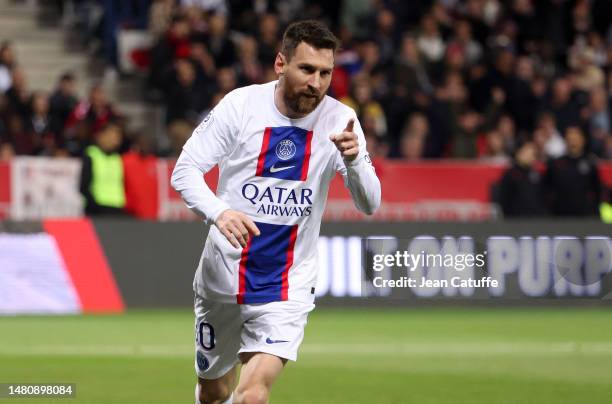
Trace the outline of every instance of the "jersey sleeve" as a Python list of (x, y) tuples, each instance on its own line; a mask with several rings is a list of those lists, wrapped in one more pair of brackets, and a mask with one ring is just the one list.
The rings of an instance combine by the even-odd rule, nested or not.
[(213, 108), (208, 115), (196, 128), (191, 136), (184, 145), (183, 152), (189, 155), (196, 163), (203, 173), (208, 172), (225, 157), (229, 155), (235, 143), (239, 129), (239, 125), (241, 116), (238, 98), (234, 93), (230, 93), (221, 100), (218, 105)]
[(341, 122), (340, 129), (336, 131), (340, 133), (345, 126), (349, 119), (355, 119), (353, 130), (358, 136), (359, 152), (357, 157), (353, 161), (349, 162), (344, 160), (340, 152), (336, 149), (335, 156), (335, 168), (343, 177), (345, 186), (350, 190), (352, 198), (357, 208), (364, 213), (370, 215), (380, 206), (381, 198), (381, 184), (376, 174), (367, 150), (365, 137), (361, 125), (353, 111), (351, 116), (347, 116), (347, 118)]
[(198, 126), (184, 146), (175, 166), (171, 179), (172, 186), (181, 196), (189, 208), (201, 217), (209, 224), (213, 224), (221, 212), (230, 208), (228, 204), (217, 197), (210, 189), (203, 178), (203, 174), (209, 171), (231, 153), (236, 142), (240, 128), (241, 114), (241, 108), (235, 93), (230, 93), (222, 99), (219, 103)]

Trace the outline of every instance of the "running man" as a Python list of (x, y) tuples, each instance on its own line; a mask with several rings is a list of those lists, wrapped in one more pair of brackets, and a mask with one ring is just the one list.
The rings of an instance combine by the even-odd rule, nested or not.
[[(281, 50), (276, 56), (274, 67), (279, 81), (239, 88), (227, 94), (195, 130), (183, 149), (172, 175), (172, 185), (181, 195), (187, 205), (211, 226), (194, 279), (196, 328), (195, 366), (198, 379), (196, 387), (196, 404), (222, 403), (247, 404), (268, 402), (271, 387), (288, 360), (295, 361), (303, 336), (308, 314), (313, 308), (317, 272), (316, 247), (329, 184), (337, 171), (342, 175), (357, 208), (367, 214), (372, 214), (380, 204), (381, 188), (367, 152), (364, 135), (354, 111), (326, 94), (330, 84), (338, 40), (327, 27), (316, 21), (303, 21), (291, 24), (284, 33)], [(206, 184), (202, 175), (219, 164), (219, 178), (216, 196)], [(237, 366), (241, 362), (240, 378), (237, 383)]]

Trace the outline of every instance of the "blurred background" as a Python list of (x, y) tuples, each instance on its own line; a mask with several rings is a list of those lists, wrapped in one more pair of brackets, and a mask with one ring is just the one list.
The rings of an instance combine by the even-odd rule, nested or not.
[[(358, 213), (338, 176), (332, 183), (319, 242), (318, 307), (310, 317), (301, 358), (280, 381), (272, 402), (311, 403), (524, 403), (607, 403), (612, 394), (611, 355), (612, 242), (612, 2), (608, 0), (154, 0), (0, 0), (0, 382), (77, 382), (79, 403), (193, 402), (191, 284), (206, 230), (168, 184), (175, 160), (193, 130), (223, 96), (236, 87), (276, 80), (272, 65), (285, 27), (292, 21), (311, 18), (326, 22), (341, 40), (329, 94), (357, 111), (382, 188), (382, 207), (370, 218)], [(502, 288), (373, 289), (362, 237), (385, 236), (390, 250), (489, 253), (482, 273), (502, 282)], [(217, 186), (217, 169), (205, 175), (211, 189)], [(433, 268), (421, 268), (423, 276), (443, 276)]]
[[(611, 221), (609, 187), (612, 182), (611, 98), (612, 94), (612, 4), (606, 0), (531, 0), (349, 1), (146, 1), (22, 1), (2, 0), (0, 11), (0, 179), (0, 218), (33, 219), (51, 215), (122, 214), (139, 218), (166, 220), (192, 218), (167, 185), (167, 175), (185, 140), (208, 111), (228, 92), (237, 87), (274, 80), (273, 63), (284, 28), (295, 19), (313, 18), (325, 21), (342, 40), (329, 94), (356, 109), (365, 132), (368, 148), (383, 181), (384, 203), (377, 220), (482, 220), (521, 216), (586, 216)], [(11, 162), (23, 156), (47, 157), (43, 161), (85, 158), (85, 176), (76, 180), (87, 203), (83, 204), (80, 192), (57, 192), (53, 186), (38, 195), (23, 189), (10, 193)], [(113, 213), (91, 191), (91, 155), (85, 151), (107, 137), (106, 151), (122, 155), (125, 190)], [(347, 194), (334, 185), (326, 217), (330, 219), (362, 219), (347, 202)]]

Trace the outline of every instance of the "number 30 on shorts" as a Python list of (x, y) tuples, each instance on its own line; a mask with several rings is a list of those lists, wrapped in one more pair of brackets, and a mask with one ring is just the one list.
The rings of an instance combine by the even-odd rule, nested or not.
[(213, 326), (209, 323), (205, 322), (200, 322), (197, 327), (196, 332), (196, 340), (199, 345), (205, 350), (210, 350), (214, 349), (215, 345), (215, 335)]

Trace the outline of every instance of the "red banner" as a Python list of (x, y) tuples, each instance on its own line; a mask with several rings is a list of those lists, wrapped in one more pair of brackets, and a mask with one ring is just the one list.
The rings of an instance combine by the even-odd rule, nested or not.
[(388, 221), (405, 220), (484, 220), (495, 216), (495, 208), (490, 202), (489, 194), (491, 185), (497, 181), (504, 170), (504, 166), (496, 165), (448, 161), (413, 163), (390, 161), (377, 161), (375, 164), (382, 187), (382, 206), (371, 218), (362, 214), (354, 208), (349, 192), (344, 186), (340, 176), (335, 177), (330, 187), (329, 197), (324, 219), (329, 220), (384, 220)]
[[(490, 201), (491, 186), (499, 180), (506, 167), (469, 161), (442, 160), (429, 162), (409, 163), (394, 161), (376, 161), (375, 165), (382, 184), (382, 205), (374, 216), (363, 215), (355, 208), (348, 191), (339, 175), (333, 179), (323, 220), (372, 220), (389, 221), (412, 220), (487, 220), (498, 216), (497, 206)], [(62, 216), (80, 217), (80, 197), (78, 193), (78, 160), (61, 162), (48, 159), (17, 158), (9, 162), (0, 163), (0, 218), (22, 219), (27, 218), (32, 220)], [(197, 220), (197, 216), (187, 209), (180, 197), (171, 187), (169, 182), (175, 161), (164, 159), (152, 159), (142, 164), (131, 164), (126, 160), (125, 169), (129, 211), (140, 218), (166, 221), (175, 220)], [(612, 189), (612, 162), (600, 163), (601, 180)], [(216, 190), (219, 169), (215, 168), (204, 177), (211, 189)]]
[[(498, 207), (490, 201), (491, 188), (500, 178), (507, 166), (467, 161), (440, 160), (428, 162), (410, 163), (395, 161), (375, 161), (377, 173), (382, 185), (382, 203), (380, 209), (372, 216), (367, 216), (361, 213), (355, 208), (347, 188), (345, 188), (341, 176), (337, 175), (332, 181), (323, 220), (334, 221), (359, 220), (395, 221), (408, 220), (432, 220), (471, 221), (488, 220), (498, 216)], [(160, 220), (176, 220), (195, 219), (195, 215), (187, 210), (177, 193), (172, 190), (169, 180), (173, 169), (173, 162), (160, 160), (159, 178), (160, 198)], [(612, 188), (612, 164), (600, 164), (600, 171), (603, 182)], [(215, 191), (217, 184), (218, 172), (216, 168), (204, 177), (211, 188)]]

